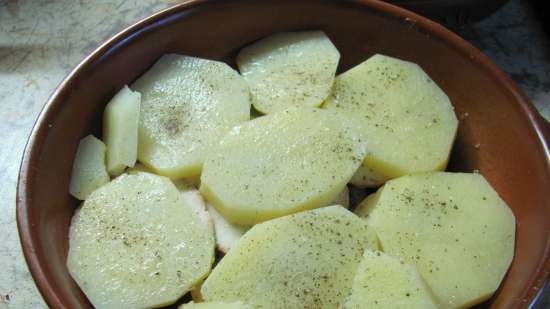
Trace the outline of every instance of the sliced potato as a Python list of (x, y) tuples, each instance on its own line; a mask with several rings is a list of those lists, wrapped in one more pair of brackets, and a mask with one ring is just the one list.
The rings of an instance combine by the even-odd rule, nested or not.
[(192, 302), (179, 306), (178, 309), (251, 309), (253, 308), (240, 302), (217, 302), (201, 303), (197, 303)]
[(240, 226), (232, 223), (228, 221), (217, 211), (215, 207), (208, 203), (207, 204), (207, 208), (213, 222), (215, 230), (216, 242), (218, 250), (226, 254), (235, 244), (250, 227), (244, 226)]
[(304, 108), (289, 110), (264, 116), (233, 128), (209, 154), (205, 161), (201, 182), (200, 191), (213, 206), (229, 221), (241, 225), (248, 225), (296, 212), (323, 206), (333, 200), (344, 187), (363, 160), (366, 148), (357, 125), (338, 112), (312, 108)]
[(347, 112), (348, 116), (362, 120), (368, 140), (369, 151), (363, 165), (378, 174), (391, 178), (414, 173), (443, 170), (446, 166), (457, 128), (457, 120), (448, 97), (417, 64), (381, 55), (376, 55), (337, 77), (331, 95), (323, 106), (328, 109), (333, 109)]
[(361, 188), (371, 188), (380, 186), (384, 184), (388, 179), (388, 177), (376, 172), (370, 168), (361, 165), (350, 180), (350, 183), (356, 187)]
[(240, 71), (250, 87), (254, 107), (259, 111), (266, 114), (286, 109), (290, 107), (319, 107), (329, 94), (332, 86), (340, 55), (338, 51), (327, 36), (322, 31), (310, 31), (308, 32), (290, 32), (274, 34), (255, 43), (241, 50), (236, 60)]
[(133, 167), (136, 162), (137, 156), (138, 130), (141, 97), (140, 93), (132, 91), (125, 85), (111, 100), (105, 108), (103, 116), (103, 138), (105, 142), (107, 150), (106, 161), (108, 171), (111, 175), (116, 176), (120, 175), (126, 167)]
[(81, 208), (75, 215), (71, 224), (69, 238), (70, 246), (67, 263), (70, 273), (93, 305), (97, 308), (113, 309), (126, 308), (149, 308), (171, 304), (197, 284), (208, 274), (214, 259), (214, 239), (212, 231), (204, 226), (189, 204), (181, 195), (169, 179), (148, 173), (140, 173), (133, 175), (123, 174), (92, 193)]
[(139, 130), (138, 159), (152, 169), (155, 173), (175, 179), (196, 176), (200, 174), (205, 155), (210, 152), (210, 148), (232, 127), (250, 118), (250, 104), (248, 88), (243, 78), (225, 63), (181, 55), (169, 54), (162, 57), (143, 75), (132, 85), (132, 89), (140, 92), (142, 96)]
[(271, 309), (295, 309), (312, 308), (335, 309), (341, 305), (351, 289), (352, 281), (365, 249), (377, 249), (376, 235), (372, 231), (363, 221), (344, 208), (337, 206), (333, 206), (294, 214), (265, 222), (252, 227), (218, 264), (203, 285), (201, 291), (205, 301), (242, 301), (256, 308)]
[(504, 202), (480, 174), (450, 173), (436, 173), (407, 176), (389, 181), (373, 196), (359, 205), (357, 212), (367, 218), (367, 223), (377, 231), (383, 251), (391, 255), (400, 256), (416, 267), (433, 291), (442, 308), (466, 308), (488, 299), (498, 287), (512, 260), (514, 252), (515, 228), (515, 219), (513, 214)]
[(206, 226), (210, 230), (214, 233), (214, 224), (211, 216), (206, 207), (206, 203), (203, 198), (199, 191), (194, 188), (187, 190), (180, 190), (182, 198), (200, 220), (200, 222)]
[(429, 289), (426, 285), (415, 267), (401, 260), (377, 251), (366, 250), (362, 261), (359, 266), (353, 282), (352, 290), (341, 309), (439, 309)]
[(110, 179), (105, 166), (105, 156), (106, 148), (103, 142), (92, 135), (88, 135), (80, 141), (73, 163), (71, 178), (69, 188), (69, 193), (78, 199), (84, 200), (95, 190), (110, 181)]

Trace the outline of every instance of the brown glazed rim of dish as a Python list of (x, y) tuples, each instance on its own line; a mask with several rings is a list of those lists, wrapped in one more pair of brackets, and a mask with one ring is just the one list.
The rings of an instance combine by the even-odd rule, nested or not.
[[(44, 260), (35, 254), (37, 237), (31, 208), (26, 206), (32, 204), (33, 180), (36, 174), (35, 163), (39, 161), (41, 151), (45, 137), (48, 133), (48, 125), (54, 117), (63, 107), (63, 103), (61, 99), (66, 93), (71, 91), (74, 81), (97, 60), (105, 56), (109, 49), (129, 38), (138, 35), (144, 29), (177, 13), (200, 6), (209, 0), (189, 0), (150, 16), (123, 30), (104, 43), (81, 62), (72, 71), (60, 84), (43, 108), (33, 128), (26, 146), (20, 168), (17, 188), (16, 209), (16, 216), (21, 243), (26, 261), (34, 280), (47, 304), (53, 308), (65, 308), (63, 300), (55, 293), (51, 284), (43, 271)], [(437, 23), (409, 11), (381, 1), (369, 0), (346, 0), (347, 2), (368, 7), (372, 9), (421, 29), (430, 35), (439, 39), (444, 43), (469, 58), (479, 66), (488, 75), (510, 91), (529, 119), (537, 135), (540, 145), (550, 158), (550, 126), (538, 113), (517, 85), (486, 56), (476, 48), (458, 36)], [(531, 282), (545, 282), (550, 272), (550, 241), (546, 246), (544, 255), (546, 262), (540, 268), (537, 277)], [(539, 294), (542, 286), (535, 286), (527, 296), (525, 309)]]

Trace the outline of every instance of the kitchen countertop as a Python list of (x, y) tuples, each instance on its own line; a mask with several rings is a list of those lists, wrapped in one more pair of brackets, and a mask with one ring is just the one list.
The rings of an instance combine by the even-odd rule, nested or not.
[[(15, 204), (16, 182), (20, 161), (26, 141), (35, 120), (48, 97), (68, 72), (102, 42), (117, 32), (140, 19), (177, 2), (173, 0), (130, 0), (77, 1), (71, 0), (47, 1), (17, 0), (0, 0), (0, 133), (0, 233), (0, 308), (18, 308), (33, 309), (46, 307), (29, 273), (21, 251), (15, 221)], [(530, 5), (520, 0), (513, 0), (483, 22), (454, 30), (478, 47), (490, 57), (520, 85), (546, 119), (550, 119), (550, 43), (543, 33)], [(550, 287), (543, 295), (541, 301), (533, 309), (550, 308)]]

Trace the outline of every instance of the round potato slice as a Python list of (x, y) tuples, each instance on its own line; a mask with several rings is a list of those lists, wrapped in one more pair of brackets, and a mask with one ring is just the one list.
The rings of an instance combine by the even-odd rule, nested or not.
[(376, 230), (381, 246), (385, 253), (395, 256), (399, 256), (415, 266), (433, 291), (440, 307), (446, 309), (467, 308), (488, 299), (498, 287), (512, 260), (514, 252), (515, 226), (514, 215), (504, 202), (480, 174), (474, 174), (438, 172), (404, 177), (389, 181), (376, 194), (372, 195), (359, 205), (356, 213), (365, 217), (369, 225)]
[(366, 146), (357, 125), (340, 113), (316, 108), (289, 109), (288, 110), (264, 116), (238, 126), (231, 130), (209, 154), (205, 161), (200, 190), (208, 201), (229, 221), (241, 225), (249, 225), (299, 211), (311, 209), (327, 205), (340, 193), (363, 160), (366, 150)]
[(237, 63), (240, 71), (246, 80), (250, 88), (254, 107), (259, 111), (266, 114), (292, 107), (319, 107), (328, 96), (332, 87), (340, 55), (338, 51), (327, 36), (322, 31), (311, 31), (309, 32), (288, 32), (275, 34), (261, 40), (243, 49), (237, 57)]
[(67, 263), (70, 273), (93, 305), (97, 308), (111, 309), (130, 308), (149, 308), (171, 304), (197, 284), (208, 274), (214, 259), (214, 239), (212, 230), (205, 225), (169, 179), (142, 172), (134, 175), (124, 174), (92, 193), (75, 215), (71, 224), (69, 237), (70, 245)]
[(419, 66), (413, 63), (382, 55), (376, 55), (337, 77), (331, 94), (324, 105), (325, 108), (343, 111), (362, 122), (369, 147), (369, 152), (365, 158), (364, 167), (373, 171), (372, 176), (377, 174), (389, 179), (409, 174), (428, 172), (445, 169), (456, 132), (458, 122), (449, 98)]
[(214, 144), (232, 127), (250, 118), (250, 104), (248, 87), (242, 77), (225, 63), (181, 55), (169, 54), (162, 57), (130, 87), (141, 93), (141, 106), (138, 145), (138, 159), (156, 173), (175, 179), (200, 175), (204, 158)]
[(351, 289), (353, 279), (365, 249), (377, 249), (377, 237), (365, 222), (341, 206), (332, 206), (290, 215), (256, 225), (249, 230), (218, 264), (202, 286), (201, 291), (205, 301), (244, 301), (255, 308), (272, 309), (296, 309), (311, 308), (338, 309)]

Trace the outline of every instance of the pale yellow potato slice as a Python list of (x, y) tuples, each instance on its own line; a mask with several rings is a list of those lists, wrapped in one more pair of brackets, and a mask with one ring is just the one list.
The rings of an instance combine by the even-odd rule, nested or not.
[(253, 309), (253, 308), (240, 302), (217, 302), (199, 303), (189, 302), (191, 303), (184, 304), (178, 307), (178, 309)]
[(214, 233), (204, 225), (188, 203), (168, 178), (142, 172), (134, 175), (124, 174), (93, 192), (74, 216), (70, 228), (69, 240), (70, 246), (67, 261), (69, 272), (93, 305), (97, 308), (109, 309), (132, 308), (151, 308), (171, 304), (197, 284), (208, 274), (214, 259)]
[(350, 183), (356, 187), (361, 188), (371, 188), (380, 186), (384, 184), (389, 178), (381, 174), (376, 172), (370, 168), (361, 165), (352, 177)]
[(130, 87), (141, 93), (142, 97), (139, 128), (138, 151), (138, 159), (158, 174), (167, 176), (173, 179), (191, 177), (200, 175), (204, 157), (211, 151), (211, 147), (232, 127), (250, 119), (250, 104), (248, 88), (243, 78), (225, 63), (181, 55), (169, 54), (162, 57)]
[(387, 254), (401, 257), (416, 267), (433, 291), (440, 307), (446, 309), (467, 308), (488, 299), (498, 287), (512, 260), (514, 252), (515, 228), (515, 219), (513, 214), (504, 202), (480, 174), (474, 174), (437, 172), (399, 178), (387, 182), (377, 193), (360, 204), (357, 213), (366, 217), (368, 225), (376, 230), (383, 250)]
[(240, 225), (252, 225), (259, 222), (296, 212), (324, 206), (333, 200), (342, 190), (363, 160), (366, 152), (366, 146), (357, 124), (338, 112), (312, 108), (303, 108), (289, 110), (264, 116), (233, 128), (208, 155), (205, 161), (200, 190), (203, 195), (230, 222)]
[(133, 167), (137, 159), (138, 129), (141, 97), (140, 93), (134, 92), (125, 85), (111, 100), (105, 108), (103, 115), (103, 137), (106, 147), (106, 163), (108, 172), (113, 176), (118, 176), (124, 171), (126, 167)]
[(444, 170), (446, 166), (457, 128), (457, 120), (451, 103), (446, 95), (417, 64), (381, 55), (376, 55), (337, 77), (331, 94), (324, 105), (325, 108), (343, 111), (350, 117), (360, 119), (364, 125), (364, 130), (368, 140), (369, 151), (363, 165), (378, 174), (391, 178), (414, 173)]
[(364, 221), (338, 205), (299, 213), (264, 222), (251, 228), (220, 262), (203, 284), (201, 291), (205, 301), (242, 301), (256, 308), (271, 309), (296, 309), (311, 308), (338, 309), (351, 289), (353, 279), (365, 249), (377, 249), (377, 237)]
[(69, 193), (78, 199), (84, 200), (95, 190), (110, 181), (110, 178), (105, 165), (105, 156), (106, 148), (103, 142), (92, 135), (88, 135), (80, 141), (73, 164), (69, 188)]
[(429, 289), (416, 269), (411, 265), (398, 258), (392, 257), (378, 251), (366, 250), (362, 261), (360, 264), (354, 279), (351, 292), (341, 309), (439, 309)]
[(321, 31), (310, 31), (306, 32), (287, 32), (274, 34), (255, 43), (241, 50), (236, 59), (240, 71), (250, 87), (254, 107), (259, 111), (266, 114), (286, 109), (290, 107), (319, 107), (328, 96), (332, 87), (340, 55), (338, 51), (327, 36)]

